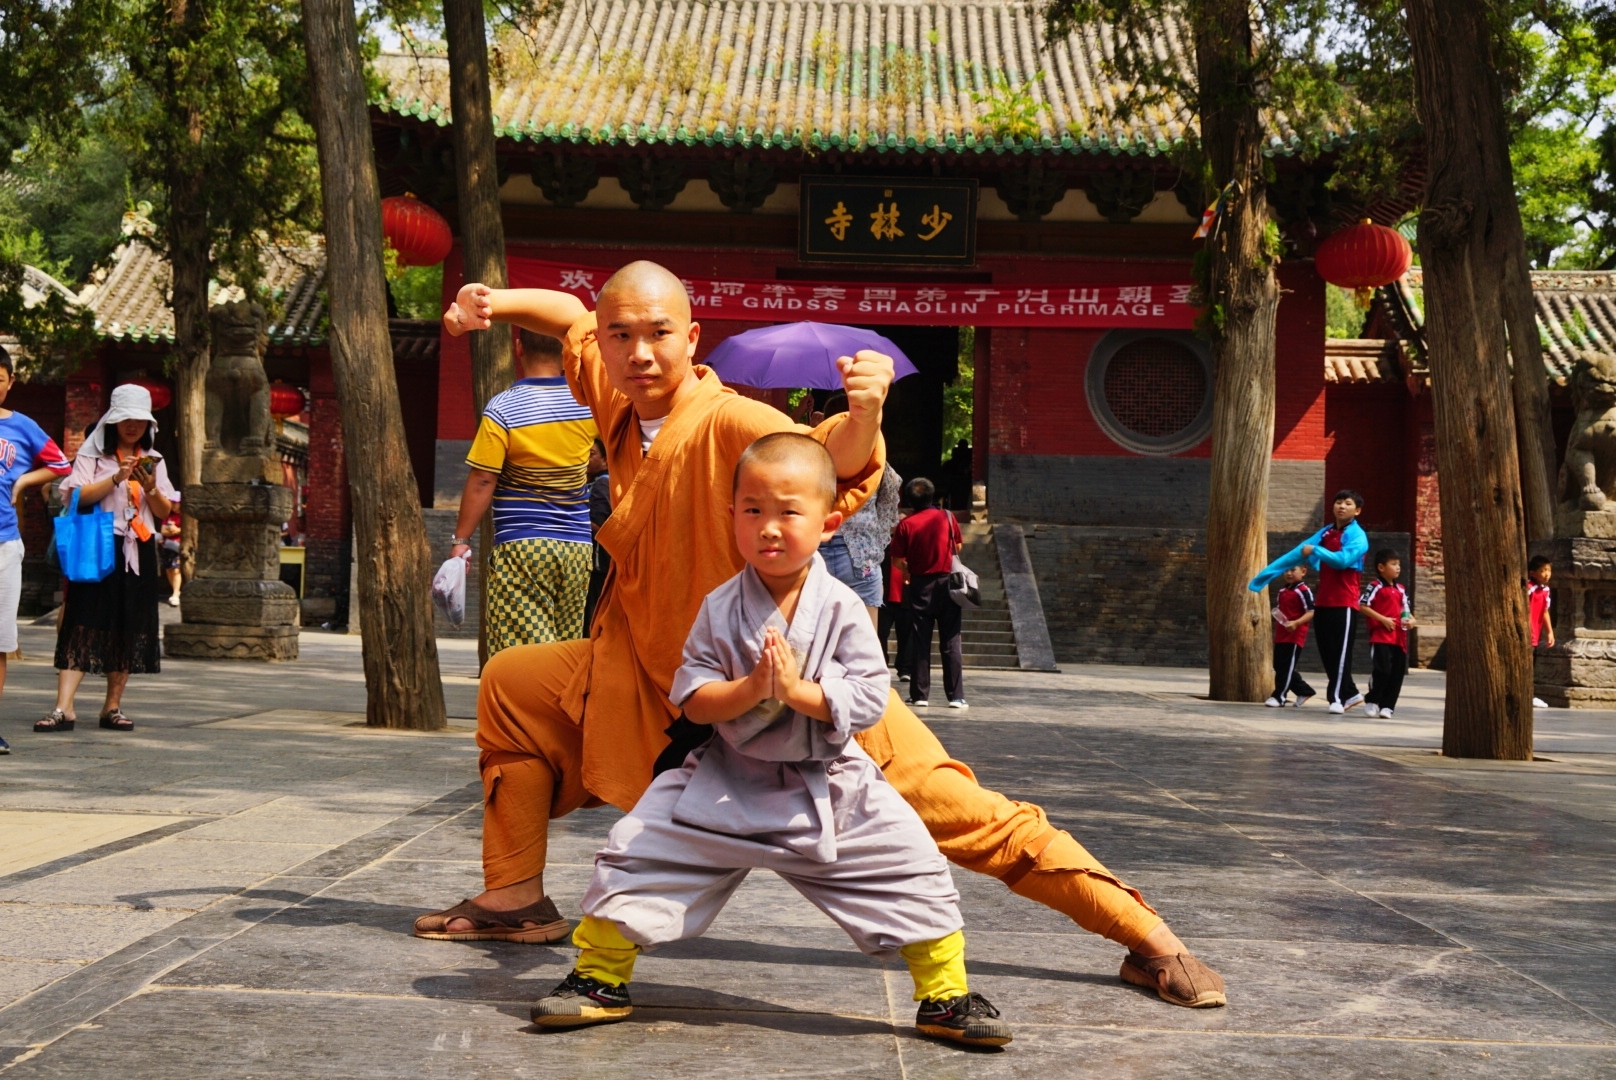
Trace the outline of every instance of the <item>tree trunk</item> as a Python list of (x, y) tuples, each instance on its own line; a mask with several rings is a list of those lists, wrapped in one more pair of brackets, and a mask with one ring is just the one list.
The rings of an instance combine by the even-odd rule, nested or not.
[[(174, 373), (178, 482), (182, 493), (189, 487), (200, 484), (205, 425), (205, 381), (210, 361), (210, 338), (208, 285), (211, 274), (211, 254), (203, 194), (204, 178), (196, 172), (177, 165), (170, 170), (167, 184), (169, 207), (169, 259), (171, 270), (171, 302), (175, 323), (175, 360)], [(183, 577), (188, 580), (193, 574), (198, 523), (187, 515), (183, 520), (181, 558)]]
[(1210, 244), (1210, 302), (1223, 319), (1212, 342), (1215, 362), (1210, 499), (1207, 523), (1207, 624), (1211, 699), (1260, 702), (1272, 691), (1270, 599), (1245, 587), (1267, 562), (1266, 509), (1275, 420), (1275, 325), (1279, 292), (1265, 238), (1269, 220), (1261, 156), (1263, 133), (1250, 71), (1255, 45), (1246, 0), (1205, 0), (1193, 9), (1202, 140), (1217, 188), (1235, 183)]
[[(506, 255), (499, 196), (484, 14), (480, 0), (444, 0), (443, 7), (448, 52), (458, 208), (465, 280), (504, 289), (507, 285)], [(479, 423), (488, 401), (511, 384), (514, 369), (510, 333), (502, 331), (470, 335), (474, 405)], [(480, 527), (478, 588), (485, 592), (479, 605), (479, 662), (487, 660), (486, 588), (493, 537), (492, 523), (486, 516)]]
[[(1447, 603), (1447, 680), (1443, 752), (1447, 756), (1524, 760), (1532, 758), (1532, 663), (1524, 589), (1525, 537), (1516, 431), (1506, 344), (1506, 276), (1524, 254), (1510, 168), (1502, 92), (1495, 71), (1488, 6), (1468, 0), (1406, 0), (1417, 104), (1427, 144), (1429, 181), (1419, 226), (1440, 488)], [(1539, 363), (1534, 351), (1516, 354), (1517, 364)]]
[(408, 455), (388, 330), (379, 185), (375, 168), (354, 9), (346, 0), (303, 0), (303, 20), (323, 194), (333, 367), (344, 434), (355, 531), (368, 725), (441, 730), (446, 720), (428, 588), (432, 571), (418, 491)]
[[(1555, 439), (1552, 424), (1547, 375), (1543, 360), (1523, 228), (1516, 199), (1510, 198), (1500, 214), (1505, 235), (1499, 239), (1501, 246), (1518, 248), (1518, 255), (1506, 264), (1503, 285), (1503, 303), (1513, 368), (1511, 377), (1527, 538), (1534, 541), (1553, 537), (1557, 473)], [(1494, 180), (1513, 192), (1512, 163), (1507, 155), (1494, 166), (1502, 166), (1507, 175)]]

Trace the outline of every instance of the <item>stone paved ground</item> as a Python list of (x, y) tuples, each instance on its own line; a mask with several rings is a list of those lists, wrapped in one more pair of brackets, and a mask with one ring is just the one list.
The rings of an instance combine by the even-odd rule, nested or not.
[[(966, 1054), (915, 1038), (905, 972), (860, 956), (831, 924), (772, 877), (754, 875), (706, 938), (666, 948), (640, 962), (633, 1021), (613, 1027), (541, 1036), (527, 1024), (527, 1006), (569, 969), (571, 948), (418, 942), (407, 933), (413, 915), (478, 891), (478, 789), (469, 734), (386, 735), (348, 726), (364, 703), (355, 640), (308, 633), (298, 664), (274, 667), (170, 662), (161, 676), (136, 680), (125, 704), (141, 727), (127, 737), (85, 725), (72, 735), (35, 736), (26, 728), (47, 707), (52, 673), (43, 658), (12, 666), (0, 727), (16, 750), (0, 767), (0, 1071), (11, 1077), (1079, 1077), (1591, 1077), (1616, 1075), (1616, 715), (1542, 712), (1537, 764), (1460, 766), (1438, 758), (1441, 675), (1416, 672), (1395, 722), (1204, 703), (1204, 673), (1169, 669), (1079, 668), (1060, 675), (973, 674), (970, 713), (928, 716), (943, 740), (989, 784), (1040, 803), (1149, 897), (1230, 984), (1230, 1007), (1191, 1013), (1117, 982), (1120, 949), (962, 870), (972, 980), (1016, 1025), (1017, 1041), (1003, 1053)], [(616, 814), (606, 809), (576, 814), (556, 830), (549, 883), (562, 910), (575, 914), (593, 851)], [(451, 716), (472, 716), (474, 658), (463, 643), (445, 645)], [(27, 630), (24, 650), (48, 657), (50, 633)]]

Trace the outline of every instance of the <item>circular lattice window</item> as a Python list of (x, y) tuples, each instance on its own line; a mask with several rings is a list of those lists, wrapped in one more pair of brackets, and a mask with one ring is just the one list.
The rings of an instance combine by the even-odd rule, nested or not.
[(1193, 447), (1209, 434), (1211, 423), (1212, 379), (1210, 359), (1203, 344), (1190, 335), (1169, 332), (1115, 331), (1103, 338), (1090, 357), (1085, 385), (1091, 412), (1110, 438), (1131, 451), (1149, 455), (1170, 455)]

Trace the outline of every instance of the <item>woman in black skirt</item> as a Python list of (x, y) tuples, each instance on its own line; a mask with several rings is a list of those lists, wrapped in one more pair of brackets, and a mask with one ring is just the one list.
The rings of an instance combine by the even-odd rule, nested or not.
[(156, 427), (148, 389), (127, 383), (112, 390), (111, 405), (79, 450), (71, 475), (61, 484), (64, 497), (79, 489), (82, 510), (96, 504), (113, 514), (116, 549), (113, 572), (100, 582), (68, 582), (54, 662), (59, 671), (56, 708), (34, 726), (36, 731), (70, 731), (75, 724), (74, 696), (85, 674), (106, 675), (107, 689), (99, 726), (112, 730), (131, 731), (134, 723), (121, 711), (121, 698), (130, 673), (156, 673), (161, 669), (158, 606), (161, 577), (158, 553), (160, 524), (177, 506), (180, 496), (170, 484), (164, 460), (151, 446)]

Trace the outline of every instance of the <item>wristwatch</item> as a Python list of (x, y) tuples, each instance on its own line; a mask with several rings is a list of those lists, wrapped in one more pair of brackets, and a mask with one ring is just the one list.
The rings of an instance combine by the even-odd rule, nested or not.
[(451, 546), (471, 546), (471, 538), (465, 538), (451, 537), (449, 542)]

